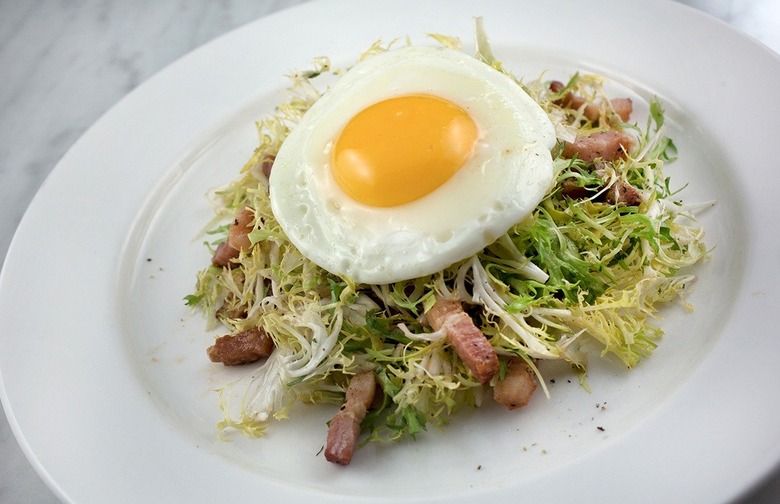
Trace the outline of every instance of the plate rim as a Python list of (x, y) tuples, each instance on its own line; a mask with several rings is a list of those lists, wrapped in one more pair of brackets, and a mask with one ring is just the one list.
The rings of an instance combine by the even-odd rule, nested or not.
[[(299, 14), (322, 11), (336, 7), (336, 2), (319, 1), (304, 4), (278, 12), (230, 32), (195, 50), (154, 76), (125, 97), (96, 122), (68, 152), (58, 164), (36, 195), (18, 228), (10, 247), (0, 277), (0, 301), (8, 299), (6, 284), (15, 273), (12, 268), (21, 268), (23, 253), (19, 251), (21, 241), (30, 241), (25, 236), (33, 222), (32, 214), (46, 203), (41, 201), (53, 192), (53, 188), (69, 175), (66, 167), (83, 154), (79, 151), (102, 134), (100, 130), (111, 122), (113, 117), (129, 107), (143, 95), (151, 93), (152, 88), (165, 79), (170, 79), (181, 68), (186, 67), (220, 46), (230, 45), (231, 37), (245, 36), (254, 30), (262, 28), (276, 21), (292, 19)], [(18, 422), (6, 388), (7, 367), (1, 367), (0, 372), (0, 395), (9, 423), (20, 444), (36, 470), (62, 500), (69, 500), (69, 495), (49, 473), (44, 463), (39, 460), (34, 449), (27, 442), (23, 427)], [(780, 453), (775, 453), (772, 459), (775, 465), (754, 472), (747, 487), (744, 480), (741, 488), (736, 490), (735, 496), (751, 487), (773, 470), (780, 460)], [(724, 24), (718, 29), (738, 40), (752, 44), (753, 50), (769, 49)], [(650, 3), (650, 10), (665, 8), (690, 8), (675, 3), (656, 0)], [(766, 240), (761, 237), (752, 236), (754, 246), (764, 245)], [(702, 22), (713, 23), (713, 19), (708, 19), (704, 14), (691, 10), (701, 16)], [(620, 2), (601, 0), (597, 5), (613, 5)], [(756, 212), (756, 207), (752, 204), (745, 210), (752, 215)], [(780, 63), (780, 58), (772, 52), (775, 64)], [(133, 398), (133, 402), (144, 399), (142, 395)], [(178, 156), (181, 152), (175, 152), (172, 157)], [(6, 304), (0, 304), (2, 311)], [(469, 2), (460, 2), (463, 6)], [(505, 2), (494, 2), (499, 5)]]

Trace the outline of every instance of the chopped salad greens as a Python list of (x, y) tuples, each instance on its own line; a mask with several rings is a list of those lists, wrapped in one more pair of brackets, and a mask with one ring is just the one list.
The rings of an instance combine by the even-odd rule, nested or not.
[[(379, 397), (361, 425), (370, 440), (396, 439), (446, 424), (455, 411), (480, 404), (483, 389), (502, 379), (509, 359), (517, 356), (530, 365), (546, 395), (538, 364), (551, 358), (568, 362), (585, 382), (588, 348), (597, 348), (601, 356), (612, 355), (630, 369), (652, 354), (664, 332), (655, 323), (662, 305), (676, 300), (688, 307), (683, 295), (695, 277), (685, 270), (709, 256), (695, 210), (680, 200), (664, 170), (677, 156), (674, 142), (666, 136), (662, 104), (654, 99), (645, 125), (621, 121), (610, 108), (602, 77), (577, 72), (562, 86), (552, 86), (542, 77), (526, 83), (515, 78), (493, 56), (483, 32), (478, 25), (478, 59), (512, 77), (548, 114), (560, 139), (553, 155), (556, 177), (554, 186), (531, 214), (482, 251), (435, 274), (386, 285), (357, 284), (323, 270), (303, 256), (287, 239), (271, 212), (266, 171), (287, 135), (323, 91), (315, 85), (320, 75), (335, 74), (327, 58), (316, 58), (311, 69), (293, 74), (288, 100), (257, 124), (260, 143), (236, 180), (215, 191), (216, 217), (207, 227), (211, 252), (226, 239), (230, 220), (243, 208), (251, 208), (255, 218), (248, 236), (251, 246), (225, 267), (209, 266), (198, 273), (195, 289), (185, 302), (204, 311), (209, 330), (221, 325), (236, 333), (260, 326), (276, 346), (270, 357), (250, 366), (245, 376), (222, 387), (217, 398), (224, 415), (219, 429), (236, 429), (252, 436), (261, 435), (275, 421), (286, 417), (296, 402), (342, 404), (350, 376), (372, 369), (379, 385)], [(459, 299), (499, 356), (500, 370), (489, 385), (480, 385), (440, 331), (432, 331), (423, 318), (438, 294)], [(563, 144), (583, 135), (617, 129), (634, 138), (634, 147), (620, 160), (594, 163), (562, 156)], [(638, 205), (611, 201), (603, 195), (617, 182), (630, 185), (642, 196)], [(571, 108), (563, 98), (570, 93), (600, 106), (596, 120), (586, 117), (584, 107)], [(390, 47), (378, 42), (360, 57), (367, 58)], [(457, 40), (436, 35), (436, 42), (453, 47)]]

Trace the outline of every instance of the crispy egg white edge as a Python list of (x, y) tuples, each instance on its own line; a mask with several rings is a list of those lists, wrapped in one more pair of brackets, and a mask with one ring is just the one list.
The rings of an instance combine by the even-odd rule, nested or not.
[[(272, 210), (291, 242), (308, 258), (330, 272), (363, 283), (388, 283), (434, 273), (483, 249), (533, 210), (549, 189), (554, 178), (550, 150), (555, 144), (555, 131), (545, 112), (510, 78), (468, 55), (446, 48), (409, 46), (373, 56), (356, 65), (315, 103), (285, 141), (276, 158), (270, 180)], [(390, 208), (369, 207), (349, 198), (330, 175), (330, 148), (342, 129), (355, 114), (374, 103), (394, 96), (422, 93), (438, 96), (459, 105), (472, 116), (480, 132), (472, 159), (437, 190), (413, 202)]]

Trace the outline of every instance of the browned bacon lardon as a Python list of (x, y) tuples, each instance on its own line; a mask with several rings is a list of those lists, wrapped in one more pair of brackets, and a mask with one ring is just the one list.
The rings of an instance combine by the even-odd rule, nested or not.
[(218, 245), (212, 258), (212, 263), (214, 266), (223, 267), (231, 265), (231, 260), (237, 258), (240, 251), (230, 246), (227, 241)]
[(476, 378), (483, 384), (488, 383), (498, 370), (498, 359), (495, 351), (483, 333), (473, 322), (471, 318), (464, 310), (460, 302), (447, 299), (437, 295), (435, 304), (426, 314), (429, 325), (435, 330), (443, 329), (458, 355)]
[(641, 204), (643, 200), (641, 193), (636, 188), (626, 181), (620, 180), (610, 186), (604, 194), (604, 198), (606, 202), (614, 205), (620, 203), (630, 206), (637, 206)]
[(247, 251), (251, 246), (251, 242), (247, 234), (253, 230), (254, 213), (250, 208), (243, 208), (238, 211), (231, 227), (230, 227), (227, 241), (230, 246), (238, 250)]
[(570, 178), (563, 181), (560, 186), (562, 195), (572, 199), (583, 199), (591, 197), (595, 195), (598, 188), (590, 188), (579, 185), (581, 184), (575, 179)]
[(630, 118), (630, 116), (633, 111), (633, 101), (629, 98), (617, 98), (610, 100), (610, 104), (615, 113), (620, 117), (623, 122), (627, 122)]
[(373, 371), (355, 375), (350, 381), (347, 389), (345, 402), (341, 409), (333, 418), (328, 430), (325, 451), (325, 456), (328, 461), (343, 465), (349, 464), (354, 452), (360, 432), (360, 425), (366, 415), (368, 409), (373, 401), (376, 388), (376, 381)]
[(607, 163), (598, 162), (591, 167), (593, 173), (601, 179), (604, 183), (599, 187), (582, 187), (577, 180), (572, 178), (564, 180), (561, 185), (561, 194), (572, 199), (581, 199), (595, 197), (597, 201), (603, 201), (611, 205), (622, 204), (629, 206), (637, 206), (641, 204), (643, 200), (642, 192), (625, 180), (619, 177), (615, 180), (611, 180), (605, 168)]
[(507, 372), (503, 379), (498, 381), (495, 385), (493, 391), (494, 399), (511, 410), (525, 406), (530, 400), (537, 387), (537, 384), (532, 370), (528, 364), (520, 358), (516, 357), (511, 359), (508, 364)]
[(247, 208), (243, 208), (237, 212), (233, 222), (230, 227), (227, 240), (218, 246), (212, 258), (212, 265), (221, 267), (230, 266), (231, 260), (238, 257), (241, 250), (247, 251), (251, 246), (251, 242), (248, 235), (253, 229), (254, 215), (253, 211)]
[[(560, 100), (556, 101), (557, 104), (565, 108), (577, 110), (584, 105), (583, 114), (589, 121), (598, 121), (600, 114), (600, 112), (598, 104), (590, 102), (590, 103), (582, 97), (571, 92), (567, 92)], [(556, 92), (560, 92), (565, 87), (564, 84), (558, 81), (553, 81), (550, 86), (551, 91)]]
[(270, 176), (275, 158), (275, 156), (268, 156), (263, 159), (261, 163), (261, 169), (266, 178), (270, 178)]
[(208, 356), (212, 362), (220, 362), (227, 366), (231, 366), (245, 364), (254, 362), (262, 358), (268, 357), (274, 351), (274, 344), (272, 338), (259, 328), (254, 328), (232, 335), (228, 335), (217, 338), (214, 345), (207, 349)]
[[(600, 119), (602, 106), (595, 102), (589, 102), (583, 97), (575, 94), (571, 92), (567, 92), (564, 96), (554, 103), (566, 108), (578, 110), (582, 107), (584, 117), (590, 121), (596, 122)], [(609, 108), (624, 122), (628, 121), (633, 110), (633, 101), (629, 98), (616, 98), (609, 100)], [(559, 93), (563, 91), (566, 85), (559, 81), (552, 81), (549, 87), (552, 92)]]
[(580, 137), (576, 138), (574, 142), (566, 142), (562, 155), (567, 158), (572, 158), (576, 156), (577, 158), (587, 162), (592, 162), (598, 159), (605, 161), (613, 161), (625, 158), (633, 143), (632, 139), (628, 136), (622, 133), (612, 130), (592, 134), (588, 136)]

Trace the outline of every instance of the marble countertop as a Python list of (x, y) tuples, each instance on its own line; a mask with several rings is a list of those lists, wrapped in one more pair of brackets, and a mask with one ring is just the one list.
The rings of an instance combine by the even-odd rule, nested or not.
[[(0, 0), (0, 263), (4, 258), (13, 235), (27, 206), (46, 177), (66, 151), (95, 120), (135, 87), (190, 50), (220, 35), (257, 18), (307, 0), (237, 0), (216, 2), (207, 0), (165, 0), (157, 2), (125, 2), (118, 0), (79, 0), (68, 2)], [(0, 503), (42, 504), (59, 502), (25, 458), (14, 437), (4, 414), (0, 416)], [(680, 0), (685, 3), (716, 17), (763, 43), (780, 53), (780, 3), (775, 0)], [(780, 503), (780, 470), (743, 499), (744, 503)]]

